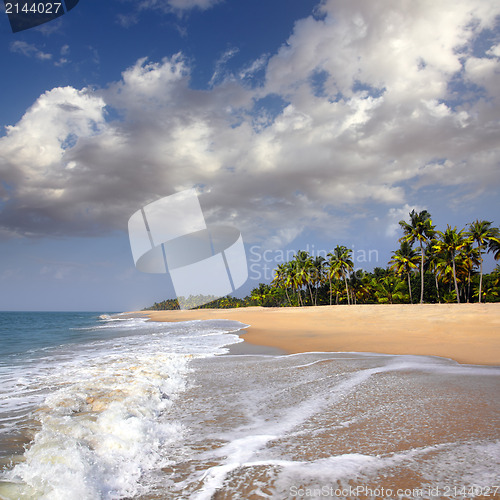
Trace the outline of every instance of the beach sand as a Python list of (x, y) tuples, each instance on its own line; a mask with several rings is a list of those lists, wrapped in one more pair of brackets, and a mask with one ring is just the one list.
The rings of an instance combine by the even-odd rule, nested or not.
[(224, 319), (235, 320), (251, 326), (243, 332), (243, 339), (249, 344), (273, 348), (289, 354), (303, 352), (367, 352), (393, 354), (426, 355), (449, 358), (464, 364), (500, 365), (500, 304), (444, 304), (324, 306), (293, 308), (269, 308), (257, 307), (226, 309), (209, 309), (174, 311), (146, 311), (152, 321), (180, 321), (214, 319)]

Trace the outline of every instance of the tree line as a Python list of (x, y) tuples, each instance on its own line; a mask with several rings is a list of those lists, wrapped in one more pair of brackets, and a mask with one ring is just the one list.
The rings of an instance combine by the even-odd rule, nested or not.
[[(392, 252), (392, 256), (386, 268), (377, 267), (371, 272), (353, 268), (352, 250), (340, 244), (325, 256), (311, 256), (307, 251), (298, 251), (290, 261), (278, 265), (274, 272), (274, 278), (270, 284), (260, 283), (244, 300), (229, 296), (217, 299), (200, 307), (225, 308), (258, 305), (275, 307), (342, 304), (403, 303), (495, 302), (500, 301), (500, 265), (490, 274), (483, 274), (483, 260), (486, 253), (491, 252), (495, 260), (500, 260), (500, 230), (489, 221), (477, 220), (458, 230), (449, 226), (443, 231), (436, 230), (428, 211), (417, 212), (413, 210), (409, 215), (409, 222), (402, 220), (398, 223), (402, 230), (399, 248)], [(148, 309), (179, 309), (176, 299), (169, 299)]]

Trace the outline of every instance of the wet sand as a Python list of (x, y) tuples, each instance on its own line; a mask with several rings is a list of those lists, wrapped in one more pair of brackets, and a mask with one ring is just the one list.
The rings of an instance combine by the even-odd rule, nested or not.
[(500, 365), (500, 303), (491, 304), (360, 305), (346, 306), (325, 306), (294, 308), (267, 308), (257, 307), (226, 309), (209, 309), (174, 311), (149, 311), (145, 313), (154, 321), (179, 321), (213, 319), (227, 319), (239, 321), (251, 326), (242, 332), (246, 343), (278, 349), (286, 353), (313, 352), (368, 352), (390, 354), (428, 355), (449, 358), (464, 364)]

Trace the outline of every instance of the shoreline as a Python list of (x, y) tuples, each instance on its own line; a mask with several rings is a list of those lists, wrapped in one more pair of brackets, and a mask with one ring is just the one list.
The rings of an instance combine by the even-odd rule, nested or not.
[[(367, 352), (387, 354), (436, 356), (451, 359), (463, 364), (489, 365), (500, 366), (500, 303), (476, 304), (403, 304), (345, 305), (274, 308), (255, 307), (227, 309), (211, 309), (133, 312), (148, 315), (151, 321), (168, 322), (214, 319), (235, 320), (250, 326), (243, 329), (242, 337), (245, 343), (259, 347), (256, 351), (249, 348), (248, 353), (275, 353), (292, 354), (302, 352)], [(241, 347), (234, 352), (245, 353)]]

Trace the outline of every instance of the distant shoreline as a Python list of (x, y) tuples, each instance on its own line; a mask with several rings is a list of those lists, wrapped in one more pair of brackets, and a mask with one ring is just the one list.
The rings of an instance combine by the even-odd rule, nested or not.
[(208, 309), (165, 311), (140, 311), (153, 321), (170, 322), (211, 319), (224, 319), (235, 320), (249, 325), (242, 338), (249, 344), (268, 347), (289, 353), (320, 351), (341, 352), (369, 352), (389, 354), (423, 355), (450, 358), (462, 364), (472, 364), (500, 366), (500, 303), (476, 304), (415, 304), (328, 306), (273, 308), (256, 307), (225, 309)]

